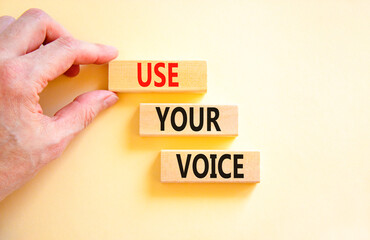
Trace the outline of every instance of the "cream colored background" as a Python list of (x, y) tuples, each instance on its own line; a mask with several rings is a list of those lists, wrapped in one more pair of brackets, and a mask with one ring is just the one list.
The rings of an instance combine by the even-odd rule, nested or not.
[[(84, 132), (77, 137), (60, 158), (43, 169), (35, 179), (0, 203), (0, 239), (39, 239), (240, 239), (370, 239), (370, 124), (370, 2), (365, 0), (307, 1), (111, 1), (71, 1), (0, 0), (0, 14), (18, 16), (29, 7), (41, 7), (80, 39), (115, 45), (120, 51), (119, 59), (203, 59), (208, 61), (208, 93), (204, 95), (188, 94), (121, 94), (118, 104), (101, 114)], [(236, 138), (144, 138), (138, 136), (138, 111), (140, 102), (158, 102), (235, 103), (240, 105), (240, 136)], [(172, 149), (259, 149), (261, 153), (261, 184), (249, 184), (160, 184), (159, 150), (163, 148)], [(61, 77), (50, 84), (42, 95), (41, 102), (47, 114), (52, 114), (79, 94), (88, 90), (107, 87), (107, 66), (86, 66), (78, 77), (71, 79)]]

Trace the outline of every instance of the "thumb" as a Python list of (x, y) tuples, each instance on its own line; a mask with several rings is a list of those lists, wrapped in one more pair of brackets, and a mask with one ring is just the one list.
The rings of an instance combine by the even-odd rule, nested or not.
[(116, 103), (119, 97), (114, 93), (109, 91), (103, 90), (97, 90), (91, 92), (85, 93), (81, 95), (74, 99), (74, 101), (64, 107), (55, 114), (54, 119), (58, 129), (61, 131), (61, 135), (65, 138), (72, 137), (85, 128), (98, 114), (100, 112)]

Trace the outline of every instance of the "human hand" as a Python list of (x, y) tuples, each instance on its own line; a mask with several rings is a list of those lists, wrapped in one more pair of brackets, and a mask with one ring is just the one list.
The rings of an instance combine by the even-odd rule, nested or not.
[(52, 117), (44, 116), (39, 101), (39, 94), (46, 86), (51, 81), (63, 73), (68, 76), (76, 76), (79, 72), (79, 64), (103, 64), (115, 58), (118, 54), (116, 49), (112, 47), (80, 41), (73, 38), (67, 31), (44, 12), (37, 9), (30, 9), (16, 20), (9, 16), (0, 17), (0, 201), (35, 175), (41, 167), (58, 157), (77, 133), (86, 127), (98, 113), (114, 104), (119, 98), (110, 91), (99, 90), (86, 93), (79, 96), (71, 103), (60, 110)]

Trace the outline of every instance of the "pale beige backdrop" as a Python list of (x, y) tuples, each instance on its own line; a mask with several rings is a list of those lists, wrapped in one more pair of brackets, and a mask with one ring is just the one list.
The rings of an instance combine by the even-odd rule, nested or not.
[[(188, 60), (199, 59), (208, 61), (208, 93), (204, 95), (188, 94), (121, 94), (118, 104), (101, 114), (92, 125), (76, 138), (61, 157), (41, 171), (35, 179), (0, 203), (0, 240), (99, 239), (158, 239), (162, 240), (191, 239), (370, 239), (370, 105), (370, 0), (264, 1), (189, 1), (147, 1), (73, 0), (49, 1), (0, 0), (0, 14), (17, 16), (30, 7), (41, 7), (80, 39), (115, 45), (120, 51), (119, 59), (175, 59)], [(160, 184), (159, 150), (163, 149), (257, 149), (261, 151), (261, 184)], [(184, 137), (146, 138), (138, 136), (138, 111), (140, 102), (176, 102), (220, 104), (233, 103), (240, 105), (240, 129), (238, 138), (204, 138)], [(46, 113), (51, 115), (77, 95), (88, 90), (107, 87), (107, 66), (86, 66), (74, 80), (62, 77), (51, 83), (40, 98)]]

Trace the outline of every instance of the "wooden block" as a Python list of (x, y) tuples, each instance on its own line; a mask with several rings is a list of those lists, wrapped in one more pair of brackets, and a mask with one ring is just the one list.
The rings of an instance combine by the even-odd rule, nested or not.
[(142, 103), (140, 106), (140, 136), (172, 136), (176, 135), (187, 136), (195, 135), (200, 136), (238, 136), (238, 107), (235, 105), (211, 105), (189, 104), (150, 104)]
[(253, 183), (260, 182), (260, 152), (240, 151), (208, 150), (161, 150), (161, 181), (164, 182), (235, 182)]
[(119, 92), (206, 92), (207, 88), (207, 70), (206, 61), (113, 61), (109, 63), (109, 90)]

